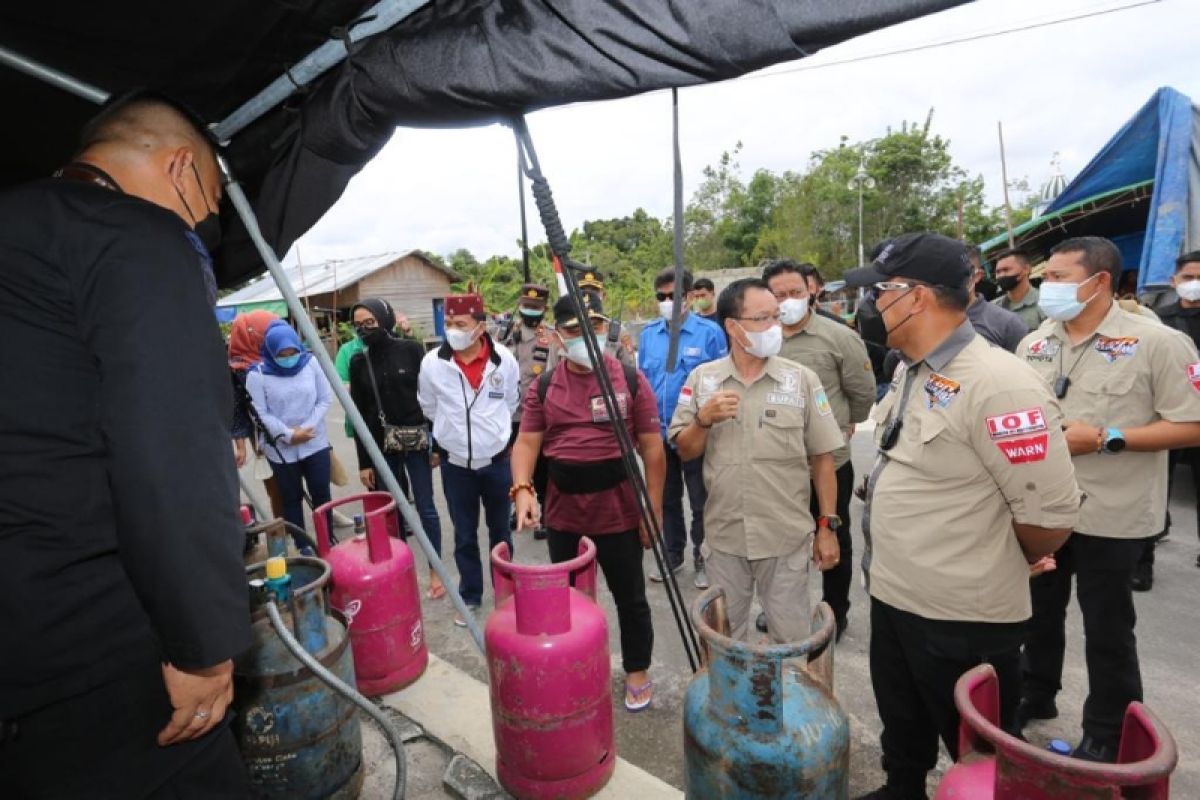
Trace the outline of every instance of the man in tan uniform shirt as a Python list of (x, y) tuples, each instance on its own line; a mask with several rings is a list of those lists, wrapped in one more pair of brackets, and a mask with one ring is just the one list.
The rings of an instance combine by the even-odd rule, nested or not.
[[(822, 573), (823, 598), (834, 612), (839, 638), (845, 630), (849, 608), (849, 590), (853, 575), (849, 507), (855, 480), (849, 445), (855, 424), (865, 421), (875, 401), (876, 387), (871, 363), (864, 343), (858, 333), (848, 326), (815, 313), (815, 303), (800, 264), (784, 258), (764, 268), (763, 277), (779, 303), (784, 338), (779, 355), (812, 369), (820, 381), (847, 444), (833, 452), (837, 481), (836, 521), (832, 524), (838, 539), (840, 558), (838, 565)], [(809, 509), (815, 517), (818, 513), (815, 495)]]
[(1023, 694), (1018, 722), (1057, 716), (1054, 698), (1061, 686), (1066, 614), (1074, 575), (1084, 626), (1090, 692), (1083, 709), (1083, 737), (1074, 754), (1091, 760), (1114, 761), (1126, 705), (1143, 697), (1134, 631), (1136, 617), (1130, 586), (1131, 575), (1148, 538), (1164, 529), (1168, 449), (1200, 445), (1200, 357), (1189, 337), (1148, 317), (1123, 310), (1113, 298), (1112, 288), (1121, 271), (1120, 253), (1110, 240), (1084, 236), (1055, 245), (1047, 266), (1039, 300), (1050, 318), (1024, 340), (1017, 352), (1059, 396), (1078, 481), (1087, 498), (1074, 533), (1055, 557), (1056, 569), (1032, 580), (1034, 612), (1022, 660)]
[[(718, 301), (718, 316), (729, 343), (730, 355), (695, 367), (681, 391), (668, 432), (683, 459), (703, 458), (703, 476), (708, 495), (704, 508), (705, 538), (702, 549), (711, 583), (724, 589), (732, 638), (746, 638), (749, 608), (756, 587), (767, 615), (770, 634), (775, 642), (793, 642), (807, 637), (811, 630), (807, 583), (810, 558), (825, 570), (837, 564), (837, 538), (827, 525), (836, 503), (836, 481), (832, 454), (844, 441), (823, 388), (812, 370), (777, 356), (782, 336), (777, 302), (765, 283), (757, 279), (742, 279), (725, 288)], [(815, 524), (809, 509), (809, 465), (822, 517)]]
[(848, 286), (873, 286), (890, 344), (905, 356), (891, 386), (874, 413), (879, 454), (867, 482), (863, 529), (867, 544), (862, 563), (871, 599), (870, 673), (883, 729), (881, 739), (887, 784), (868, 797), (897, 799), (924, 798), (926, 773), (936, 765), (939, 735), (952, 757), (957, 757), (958, 718), (952, 688), (963, 672), (984, 661), (993, 664), (1000, 680), (1001, 721), (1011, 728), (1019, 692), (1018, 656), (1024, 621), (1030, 617), (1029, 567), (1064, 542), (1078, 516), (1079, 496), (1056, 402), (1037, 375), (1012, 355), (979, 338), (965, 317), (970, 271), (966, 245), (936, 234), (909, 234), (893, 240), (869, 267), (846, 273)]

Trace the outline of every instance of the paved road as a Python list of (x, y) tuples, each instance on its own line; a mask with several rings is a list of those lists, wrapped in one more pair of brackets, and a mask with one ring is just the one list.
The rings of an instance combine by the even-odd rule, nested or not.
[[(1200, 674), (1196, 659), (1200, 653), (1200, 570), (1194, 565), (1199, 548), (1189, 480), (1180, 480), (1172, 507), (1176, 525), (1170, 538), (1160, 545), (1155, 586), (1151, 593), (1135, 595), (1139, 614), (1138, 637), (1146, 701), (1172, 731), (1182, 753), (1173, 784), (1173, 797), (1200, 798), (1200, 718), (1194, 685)], [(649, 589), (656, 635), (652, 673), (656, 688), (654, 708), (632, 716), (619, 707), (622, 694), (619, 658), (613, 657), (618, 751), (622, 756), (676, 786), (683, 786), (681, 700), (691, 673), (662, 587), (652, 584)], [(878, 735), (880, 728), (870, 684), (867, 656), (868, 637), (867, 598), (857, 580), (853, 588), (850, 626), (837, 651), (835, 690), (852, 721), (851, 796), (875, 788), (880, 782)], [(1058, 720), (1031, 725), (1026, 731), (1032, 741), (1045, 742), (1057, 737), (1074, 743), (1080, 736), (1078, 725), (1087, 683), (1081, 620), (1076, 606), (1068, 614), (1068, 646)], [(445, 600), (425, 603), (426, 630), (431, 651), (486, 682), (486, 665), (467, 632), (452, 625), (453, 607)], [(329, 426), (336, 450), (353, 476), (355, 472), (354, 447), (343, 435), (341, 411), (337, 407), (330, 413)], [(857, 474), (863, 475), (873, 459), (873, 447), (866, 431), (859, 431), (851, 445)], [(547, 563), (546, 545), (526, 537), (516, 541), (518, 561)], [(449, 568), (453, 573), (452, 534), (439, 479), (435, 478), (437, 501), (442, 513), (444, 550)], [(603, 585), (601, 601), (609, 613), (612, 652), (619, 652), (615, 610)], [(692, 573), (690, 562), (680, 574), (680, 586), (689, 605), (698, 593), (691, 585)], [(854, 499), (852, 511), (856, 556), (862, 550), (859, 526), (862, 504)], [(357, 484), (334, 489), (335, 498), (362, 490)], [(814, 572), (813, 597), (818, 600), (820, 581)], [(653, 569), (653, 555), (646, 553), (646, 570)], [(490, 606), (490, 589), (484, 607)]]

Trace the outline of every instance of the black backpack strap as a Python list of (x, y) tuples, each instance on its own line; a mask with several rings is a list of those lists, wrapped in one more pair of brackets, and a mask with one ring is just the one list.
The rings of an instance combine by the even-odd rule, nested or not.
[(553, 367), (544, 371), (538, 376), (537, 395), (540, 403), (544, 404), (552, 373), (553, 373)]

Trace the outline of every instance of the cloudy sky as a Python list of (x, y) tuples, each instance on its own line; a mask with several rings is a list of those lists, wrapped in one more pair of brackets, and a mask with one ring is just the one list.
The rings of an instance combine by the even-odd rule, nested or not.
[[(1064, 172), (1070, 179), (1159, 86), (1171, 85), (1200, 102), (1200, 49), (1195, 42), (1198, 0), (979, 0), (968, 5), (856, 39), (804, 60), (780, 65), (737, 80), (680, 91), (681, 135), (686, 198), (697, 188), (703, 167), (741, 141), (743, 175), (761, 168), (802, 170), (813, 150), (835, 146), (843, 133), (853, 141), (877, 137), (906, 120), (920, 121), (934, 107), (934, 130), (950, 139), (954, 158), (972, 173), (984, 174), (992, 202), (1002, 201), (996, 122), (1003, 120), (1011, 180), (1026, 177), (1036, 187), (1050, 177), (1052, 154), (1060, 153)], [(444, 254), (463, 246), (479, 256), (518, 253), (519, 227), (515, 148), (510, 130), (493, 126), (453, 131), (399, 130), (379, 156), (356, 177), (341, 200), (297, 245), (304, 262), (416, 248)], [(587, 220), (624, 216), (640, 206), (663, 219), (671, 214), (670, 92), (658, 92), (624, 100), (568, 106), (535, 113), (528, 120), (541, 160), (568, 230)], [(530, 241), (545, 238), (530, 202)], [(855, 59), (914, 48), (916, 52)], [(927, 46), (974, 37), (974, 41)], [(1057, 24), (1055, 20), (1093, 15)]]

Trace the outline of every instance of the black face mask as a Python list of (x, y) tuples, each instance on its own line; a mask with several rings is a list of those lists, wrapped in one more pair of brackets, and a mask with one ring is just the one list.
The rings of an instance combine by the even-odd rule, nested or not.
[(367, 347), (375, 346), (389, 338), (388, 333), (384, 328), (376, 326), (371, 328), (363, 327), (357, 327), (356, 331), (359, 337)]
[(1020, 282), (1020, 276), (1016, 275), (1008, 275), (997, 277), (996, 282), (1000, 289), (1006, 292), (1010, 291), (1016, 287)]
[(194, 231), (211, 256), (219, 246), (222, 233), (218, 214), (208, 206), (207, 199), (202, 182), (194, 162), (191, 166), (205, 204), (205, 208), (208, 213), (203, 219), (197, 220), (189, 205), (180, 191), (176, 187), (177, 194), (192, 220), (194, 225)]
[(537, 328), (542, 322), (544, 318), (544, 314), (533, 316), (522, 314), (520, 314), (522, 321), (525, 326), (531, 328)]

